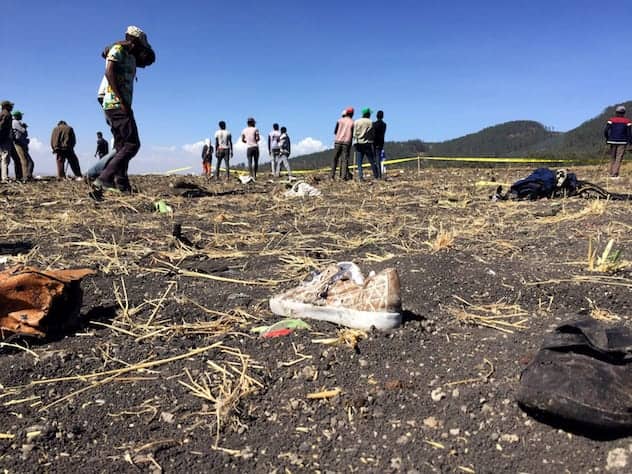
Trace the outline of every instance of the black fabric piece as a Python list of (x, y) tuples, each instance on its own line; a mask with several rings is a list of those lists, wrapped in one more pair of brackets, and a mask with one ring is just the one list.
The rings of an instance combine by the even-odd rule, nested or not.
[(592, 319), (564, 323), (545, 337), (541, 348), (529, 365), (522, 372), (516, 399), (521, 408), (541, 421), (592, 438), (609, 439), (632, 434), (632, 333), (623, 326), (608, 326)]

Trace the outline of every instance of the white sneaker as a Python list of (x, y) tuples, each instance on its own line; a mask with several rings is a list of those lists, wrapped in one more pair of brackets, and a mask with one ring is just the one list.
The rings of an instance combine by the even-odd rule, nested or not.
[(388, 330), (401, 325), (402, 319), (401, 307), (400, 284), (397, 272), (394, 268), (388, 268), (376, 274), (372, 272), (367, 278), (362, 275), (359, 268), (351, 262), (342, 262), (332, 265), (313, 277), (312, 281), (304, 282), (297, 287), (270, 299), (270, 308), (273, 313), (283, 316), (299, 318), (307, 318), (327, 321), (353, 328), (367, 330), (374, 326), (381, 330)]

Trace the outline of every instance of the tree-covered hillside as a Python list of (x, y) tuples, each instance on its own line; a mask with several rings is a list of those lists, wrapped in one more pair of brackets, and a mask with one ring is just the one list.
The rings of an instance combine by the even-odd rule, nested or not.
[[(616, 104), (606, 107), (602, 113), (567, 132), (555, 132), (536, 121), (513, 121), (489, 127), (472, 134), (438, 143), (426, 143), (419, 139), (400, 142), (387, 142), (385, 148), (388, 158), (395, 158), (421, 155), (430, 156), (461, 156), (516, 157), (520, 156), (566, 158), (564, 157), (595, 158), (603, 155), (605, 148), (603, 132), (607, 120), (613, 115)], [(297, 169), (311, 169), (331, 166), (332, 149), (320, 152), (293, 158), (292, 166)], [(624, 103), (626, 109), (632, 113), (632, 100)]]

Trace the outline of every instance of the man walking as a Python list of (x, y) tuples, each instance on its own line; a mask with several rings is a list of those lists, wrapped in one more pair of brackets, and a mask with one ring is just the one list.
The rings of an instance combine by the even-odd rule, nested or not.
[(373, 122), (374, 138), (374, 154), (377, 166), (380, 172), (380, 178), (384, 172), (384, 167), (383, 163), (384, 159), (384, 153), (385, 135), (387, 126), (383, 119), (385, 113), (381, 110), (376, 113), (377, 120)]
[(215, 177), (219, 179), (220, 166), (223, 159), (225, 164), (226, 174), (226, 179), (228, 180), (230, 176), (229, 161), (233, 156), (233, 151), (232, 136), (230, 131), (226, 129), (226, 124), (223, 120), (218, 123), (219, 128), (215, 133), (215, 144), (217, 163), (216, 161)]
[(241, 137), (241, 141), (246, 144), (247, 152), (248, 169), (251, 177), (256, 180), (256, 175), (258, 170), (259, 150), (258, 144), (260, 140), (260, 136), (259, 131), (256, 127), (256, 122), (254, 118), (251, 117), (247, 119), (247, 127), (242, 132)]
[(375, 160), (373, 147), (374, 145), (374, 132), (370, 118), (372, 112), (369, 107), (362, 110), (362, 117), (354, 122), (354, 127), (353, 131), (355, 142), (357, 158), (358, 178), (359, 182), (364, 180), (362, 166), (365, 155), (371, 166), (374, 178), (380, 179), (380, 172)]
[(278, 177), (277, 171), (277, 165), (279, 158), (280, 154), (280, 150), (279, 139), (281, 134), (279, 130), (279, 124), (274, 122), (272, 131), (268, 134), (268, 152), (271, 162), (272, 173), (274, 177)]
[(65, 161), (67, 160), (76, 179), (81, 179), (82, 175), (78, 159), (74, 151), (76, 140), (74, 129), (61, 119), (53, 130), (51, 136), (51, 146), (52, 152), (56, 155), (57, 173), (57, 178), (60, 180), (66, 178), (65, 169)]
[[(133, 88), (137, 65), (143, 67), (153, 63), (155, 56), (148, 42), (145, 32), (135, 26), (128, 26), (125, 35), (125, 40), (113, 44), (107, 52), (106, 59), (105, 77), (108, 83), (103, 98), (102, 106), (114, 138), (114, 147), (117, 151), (94, 182), (95, 197), (99, 197), (103, 190), (114, 189), (125, 192), (131, 191), (128, 175), (128, 168), (130, 160), (136, 155), (140, 148), (140, 141), (137, 127), (132, 108)], [(152, 59), (147, 59), (148, 54)]]
[(611, 178), (618, 178), (621, 164), (628, 144), (632, 143), (632, 121), (625, 117), (626, 110), (623, 105), (618, 105), (615, 110), (615, 117), (610, 118), (607, 123), (604, 131), (604, 135), (610, 147), (611, 160), (609, 170)]
[(97, 137), (97, 145), (96, 150), (94, 156), (100, 159), (102, 158), (109, 153), (109, 146), (107, 141), (103, 138), (103, 134), (100, 131), (96, 133)]
[(4, 183), (8, 181), (8, 165), (12, 147), (12, 119), (11, 112), (13, 109), (13, 103), (7, 100), (0, 102), (1, 109), (0, 114), (0, 182)]
[(354, 113), (354, 108), (350, 107), (342, 111), (342, 116), (337, 122), (334, 131), (335, 138), (334, 149), (334, 155), (332, 164), (331, 179), (334, 181), (339, 160), (342, 156), (340, 163), (340, 170), (339, 175), (340, 179), (349, 180), (353, 177), (349, 169), (349, 163), (353, 134), (354, 123), (352, 118)]

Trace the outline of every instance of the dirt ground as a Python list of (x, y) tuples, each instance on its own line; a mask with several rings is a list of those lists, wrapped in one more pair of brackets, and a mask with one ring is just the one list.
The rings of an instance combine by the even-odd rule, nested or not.
[[(628, 263), (632, 224), (632, 203), (574, 198), (531, 202), (490, 202), (493, 186), (478, 181), (513, 182), (529, 173), (525, 168), (393, 171), (386, 182), (351, 183), (316, 181), (322, 197), (285, 199), (283, 184), (260, 180), (254, 185), (209, 182), (199, 177), (184, 178), (210, 191), (209, 197), (185, 197), (174, 187), (175, 177), (134, 177), (138, 192), (130, 196), (107, 195), (99, 204), (89, 199), (85, 182), (11, 184), (0, 187), (0, 257), (7, 257), (0, 269), (21, 263), (44, 268), (92, 267), (98, 274), (83, 281), (84, 297), (79, 326), (45, 340), (9, 339), (0, 349), (0, 465), (4, 472), (376, 472), (550, 473), (631, 472), (632, 440), (596, 441), (539, 423), (522, 412), (514, 400), (520, 373), (537, 350), (545, 333), (563, 321), (580, 316), (627, 323), (632, 315), (632, 266)], [(401, 278), (406, 324), (393, 331), (356, 334), (327, 323), (310, 321), (311, 330), (298, 330), (285, 337), (265, 339), (250, 330), (281, 320), (268, 310), (268, 297), (298, 284), (314, 270), (331, 262), (353, 260), (366, 270), (396, 267)], [(630, 192), (632, 167), (625, 166), (622, 179), (608, 182), (598, 167), (575, 168), (579, 176), (618, 192)], [(600, 266), (599, 258), (610, 239), (621, 257)], [(173, 214), (155, 212), (153, 204), (161, 198), (173, 208)], [(181, 224), (182, 239), (173, 238), (174, 224)], [(307, 397), (328, 390), (327, 398)]]

